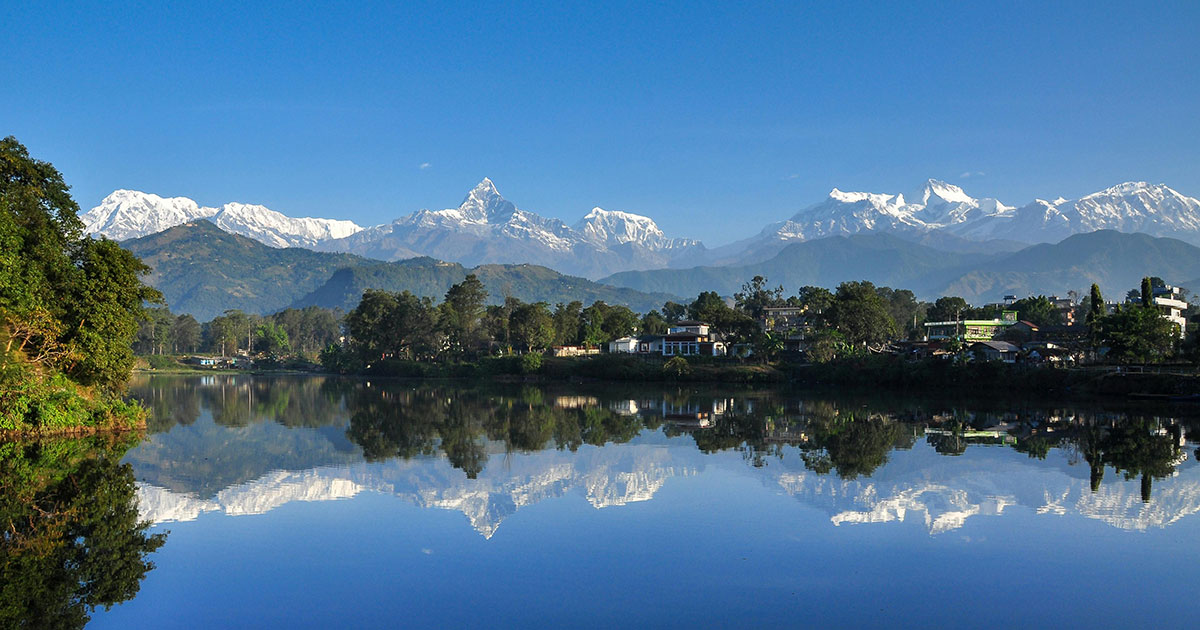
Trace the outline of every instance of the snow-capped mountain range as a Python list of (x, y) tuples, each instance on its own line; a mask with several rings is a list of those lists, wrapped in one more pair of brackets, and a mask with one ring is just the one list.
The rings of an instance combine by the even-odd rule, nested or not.
[(203, 207), (193, 200), (185, 197), (166, 198), (153, 194), (129, 190), (117, 190), (106, 197), (100, 204), (80, 216), (88, 234), (98, 234), (120, 241), (156, 233), (178, 225), (201, 219), (209, 220), (226, 231), (249, 237), (274, 247), (313, 247), (323, 241), (346, 237), (363, 229), (351, 221), (315, 218), (293, 218), (259, 205), (228, 202), (219, 208)]
[(776, 251), (784, 244), (833, 236), (882, 231), (913, 234), (940, 232), (971, 241), (1005, 240), (1029, 244), (1040, 242), (1057, 242), (1072, 235), (1105, 229), (1179, 238), (1200, 244), (1200, 200), (1183, 195), (1163, 184), (1154, 185), (1144, 182), (1128, 182), (1073, 200), (1061, 198), (1050, 201), (1038, 199), (1022, 207), (1009, 206), (996, 199), (970, 197), (961, 187), (930, 179), (914, 195), (832, 191), (824, 201), (805, 208), (786, 221), (769, 225), (757, 235), (718, 250), (718, 255), (728, 257), (751, 252), (762, 254)]
[(667, 238), (651, 218), (639, 215), (594, 208), (572, 227), (560, 220), (523, 210), (502, 197), (491, 180), (485, 178), (469, 193), (458, 207), (436, 211), (421, 210), (386, 224), (367, 229), (346, 238), (321, 243), (318, 249), (353, 253), (372, 258), (394, 260), (421, 255), (473, 265), (493, 263), (528, 263), (544, 265), (571, 274), (598, 277), (616, 270), (652, 269), (666, 266), (704, 249), (698, 241)]
[(190, 221), (205, 219), (230, 232), (247, 236), (275, 247), (297, 247), (351, 253), (383, 260), (428, 256), (471, 266), (492, 263), (527, 263), (545, 265), (566, 273), (595, 278), (622, 271), (740, 262), (769, 256), (788, 243), (865, 232), (889, 232), (905, 235), (938, 235), (959, 241), (1031, 243), (1060, 241), (1070, 235), (1104, 229), (1174, 237), (1200, 244), (1200, 201), (1160, 184), (1128, 182), (1076, 199), (1036, 200), (1019, 208), (991, 198), (973, 198), (958, 186), (930, 179), (913, 194), (831, 191), (827, 199), (801, 210), (788, 220), (769, 225), (756, 236), (709, 251), (696, 240), (667, 237), (650, 217), (595, 207), (574, 225), (522, 209), (502, 197), (491, 180), (484, 178), (456, 208), (416, 211), (392, 222), (364, 229), (350, 221), (289, 217), (259, 205), (228, 203), (219, 208), (203, 207), (184, 197), (169, 198), (128, 190), (117, 190), (81, 217), (88, 232), (122, 240), (148, 235)]

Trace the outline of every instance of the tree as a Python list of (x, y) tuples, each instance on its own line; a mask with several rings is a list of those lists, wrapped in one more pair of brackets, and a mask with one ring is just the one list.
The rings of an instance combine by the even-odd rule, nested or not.
[(173, 326), (171, 343), (174, 352), (195, 352), (200, 342), (201, 326), (191, 314), (184, 314), (177, 317)]
[(363, 295), (358, 305), (345, 317), (345, 324), (354, 349), (364, 363), (368, 365), (374, 361), (386, 358), (392, 350), (393, 346), (389, 338), (393, 314), (397, 307), (396, 296), (386, 291), (368, 289)]
[(1019, 319), (1028, 321), (1040, 327), (1062, 324), (1062, 316), (1050, 299), (1043, 295), (1029, 297), (1016, 301), (1010, 309), (1017, 311)]
[(1179, 339), (1179, 332), (1177, 326), (1159, 314), (1155, 308), (1138, 305), (1127, 305), (1102, 319), (1103, 344), (1109, 347), (1108, 357), (1116, 361), (1139, 363), (1161, 361), (1173, 355)]
[(1153, 286), (1150, 277), (1144, 277), (1141, 282), (1140, 297), (1141, 305), (1145, 307), (1149, 307), (1153, 306)]
[(828, 311), (832, 307), (834, 299), (833, 293), (823, 287), (811, 286), (803, 286), (799, 290), (795, 299), (796, 303), (803, 311), (808, 324), (816, 328), (826, 327)]
[(639, 325), (639, 329), (642, 334), (653, 335), (666, 335), (668, 328), (668, 323), (658, 311), (648, 311), (642, 318)]
[(530, 352), (537, 352), (545, 350), (552, 344), (554, 336), (554, 325), (553, 318), (544, 302), (532, 304), (523, 304), (512, 311), (509, 327), (513, 344)]
[(766, 308), (783, 305), (783, 287), (779, 286), (773, 289), (768, 288), (766, 277), (757, 274), (748, 282), (743, 285), (741, 291), (734, 295), (736, 308), (756, 320), (761, 318)]
[(1088, 335), (1089, 345), (1094, 349), (1099, 347), (1102, 339), (1102, 323), (1106, 313), (1105, 303), (1098, 284), (1093, 283), (1090, 290), (1088, 311), (1086, 318), (1086, 323), (1088, 330)]
[(667, 301), (661, 309), (663, 317), (668, 323), (672, 324), (682, 320), (687, 316), (687, 306), (671, 301)]
[(917, 325), (922, 318), (924, 308), (921, 302), (917, 301), (913, 292), (906, 289), (892, 289), (888, 287), (878, 287), (877, 292), (886, 303), (889, 314), (897, 325), (898, 329), (906, 333), (906, 337), (911, 338), (915, 337), (918, 332)]
[(554, 345), (575, 345), (581, 342), (582, 334), (582, 320), (581, 313), (583, 308), (581, 301), (573, 301), (568, 304), (559, 303), (553, 315), (554, 325)]
[(461, 282), (452, 286), (447, 292), (442, 307), (442, 328), (446, 335), (451, 351), (461, 355), (478, 346), (481, 342), (480, 321), (488, 294), (483, 285), (474, 274), (470, 274)]
[(268, 321), (258, 326), (256, 333), (255, 348), (261, 353), (273, 358), (281, 356), (291, 350), (288, 334), (283, 328), (272, 321)]
[[(23, 356), (43, 357), (39, 369), (64, 373), (78, 383), (115, 391), (123, 386), (132, 368), (132, 346), (143, 312), (143, 302), (161, 302), (161, 295), (139, 279), (150, 270), (141, 261), (112, 241), (87, 237), (77, 216), (78, 208), (60, 174), (51, 164), (32, 159), (15, 137), (0, 139), (0, 264), (0, 333), (5, 336), (5, 347), (21, 346)], [(25, 360), (6, 351), (0, 360), (5, 365)]]
[(878, 295), (873, 284), (867, 280), (858, 282), (845, 282), (839, 285), (828, 319), (833, 328), (843, 335), (849, 344), (868, 347), (878, 346), (893, 338), (896, 332), (896, 326), (888, 311), (886, 302)]
[(970, 305), (963, 298), (956, 296), (946, 296), (938, 298), (926, 313), (926, 320), (932, 322), (942, 322), (957, 321), (962, 319), (962, 313), (970, 309)]

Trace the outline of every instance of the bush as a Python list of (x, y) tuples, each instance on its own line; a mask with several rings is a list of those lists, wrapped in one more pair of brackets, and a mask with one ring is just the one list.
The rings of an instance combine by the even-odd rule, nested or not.
[(174, 357), (163, 355), (151, 355), (144, 357), (146, 360), (150, 368), (157, 370), (178, 368), (179, 364)]
[(688, 360), (681, 356), (675, 356), (664, 363), (662, 368), (664, 373), (671, 378), (680, 378), (691, 374), (692, 370)]
[(525, 374), (530, 374), (538, 372), (542, 365), (542, 355), (539, 353), (530, 352), (521, 356), (520, 362), (521, 372)]

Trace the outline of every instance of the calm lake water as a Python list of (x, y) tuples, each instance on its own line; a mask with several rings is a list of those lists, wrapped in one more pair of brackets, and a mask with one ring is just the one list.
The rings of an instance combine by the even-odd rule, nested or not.
[(1200, 437), (1195, 407), (888, 398), (672, 385), (509, 386), (297, 377), (142, 377), (131, 388), (153, 411), (149, 435), (122, 456), (132, 468), (138, 512), (166, 537), (135, 597), (107, 611), (96, 609), (88, 628), (571, 627), (658, 626), (709, 627), (1177, 627), (1193, 625), (1200, 610), (1200, 469), (1192, 436)]

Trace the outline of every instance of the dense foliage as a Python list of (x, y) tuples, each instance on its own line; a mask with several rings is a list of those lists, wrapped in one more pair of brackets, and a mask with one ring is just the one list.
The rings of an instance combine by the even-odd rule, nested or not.
[(160, 295), (140, 281), (148, 269), (140, 260), (110, 240), (87, 238), (61, 174), (51, 164), (31, 158), (25, 147), (9, 136), (0, 143), (0, 322), (0, 430), (31, 430), (79, 425), (127, 424), (131, 420), (129, 409), (114, 398), (131, 372), (133, 357), (131, 344), (143, 315), (143, 302), (160, 300)]

